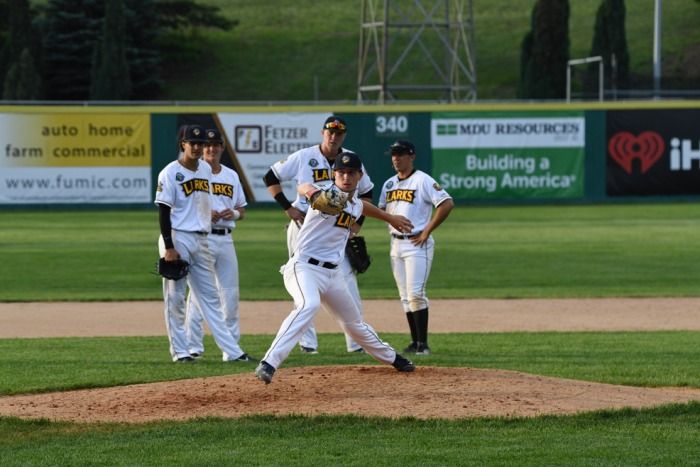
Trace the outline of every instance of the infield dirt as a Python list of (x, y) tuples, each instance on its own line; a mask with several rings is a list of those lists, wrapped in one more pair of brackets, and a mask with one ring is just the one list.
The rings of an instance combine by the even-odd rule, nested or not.
[[(358, 365), (291, 368), (279, 368), (271, 385), (257, 381), (252, 373), (255, 363), (234, 363), (250, 366), (250, 372), (243, 374), (106, 388), (32, 395), (0, 397), (0, 415), (91, 422), (105, 421), (138, 422), (165, 419), (183, 419), (206, 416), (237, 417), (252, 414), (355, 414), (365, 416), (436, 418), (455, 418), (481, 416), (534, 416), (546, 414), (566, 414), (592, 410), (631, 407), (638, 408), (700, 399), (700, 389), (676, 388), (641, 388), (546, 377), (511, 371), (467, 368), (441, 368), (422, 366), (418, 356), (416, 373), (402, 374), (387, 366)], [(700, 330), (700, 299), (586, 299), (582, 300), (435, 300), (431, 302), (431, 329), (433, 333), (446, 332), (666, 330)], [(0, 338), (25, 337), (135, 335), (164, 335), (162, 305), (158, 302), (97, 303), (65, 303), (0, 303)], [(241, 307), (243, 333), (272, 335), (292, 305), (288, 302), (243, 302)], [(405, 332), (405, 321), (397, 301), (365, 301), (365, 318), (380, 332)], [(339, 327), (322, 311), (316, 321), (318, 332), (339, 332)]]

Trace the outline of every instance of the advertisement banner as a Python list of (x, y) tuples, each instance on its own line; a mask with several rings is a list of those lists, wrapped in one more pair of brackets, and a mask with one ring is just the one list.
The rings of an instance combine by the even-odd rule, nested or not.
[(611, 196), (688, 195), (700, 195), (700, 128), (698, 124), (700, 117), (700, 110), (678, 109), (674, 110), (644, 110), (608, 111), (606, 133), (607, 143), (606, 172), (606, 193)]
[[(262, 179), (272, 164), (303, 148), (319, 144), (322, 138), (322, 129), (325, 119), (331, 114), (329, 112), (315, 113), (219, 113), (218, 117), (240, 167), (243, 172), (240, 176), (246, 178), (256, 202), (275, 202), (268, 192)], [(284, 182), (281, 186), (288, 199), (293, 200), (296, 196), (296, 185), (292, 182)]]
[(146, 114), (30, 114), (0, 114), (0, 204), (144, 203), (151, 202), (151, 177), (150, 116)]
[(581, 198), (584, 193), (585, 120), (581, 112), (550, 113), (546, 116), (526, 113), (469, 113), (433, 114), (431, 125), (431, 141), (433, 156), (433, 177), (456, 199), (514, 199)]

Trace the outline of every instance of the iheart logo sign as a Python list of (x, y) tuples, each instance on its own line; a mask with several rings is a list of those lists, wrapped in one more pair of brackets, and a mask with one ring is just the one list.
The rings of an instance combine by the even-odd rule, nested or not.
[(631, 175), (633, 170), (633, 161), (638, 158), (641, 163), (641, 173), (644, 174), (662, 157), (665, 147), (665, 143), (662, 137), (658, 133), (650, 131), (645, 131), (636, 136), (628, 132), (620, 132), (613, 135), (610, 140), (608, 146), (609, 153), (615, 162), (623, 168), (627, 173)]

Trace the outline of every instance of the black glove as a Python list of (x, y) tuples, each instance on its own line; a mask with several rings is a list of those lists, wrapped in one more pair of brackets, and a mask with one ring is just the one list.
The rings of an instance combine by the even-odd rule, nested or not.
[(179, 258), (173, 261), (166, 261), (165, 258), (160, 258), (156, 266), (157, 273), (167, 279), (174, 280), (178, 280), (187, 276), (189, 269), (189, 263), (183, 259)]
[(346, 246), (346, 254), (353, 269), (358, 273), (364, 273), (369, 267), (371, 263), (371, 259), (368, 253), (366, 243), (364, 237), (360, 236), (355, 236), (348, 239)]

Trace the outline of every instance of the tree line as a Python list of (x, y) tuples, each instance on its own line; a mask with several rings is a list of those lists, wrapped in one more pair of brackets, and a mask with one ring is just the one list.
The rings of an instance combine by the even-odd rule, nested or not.
[[(566, 71), (569, 58), (569, 0), (538, 0), (532, 9), (531, 29), (524, 38), (521, 45), (521, 64), (518, 97), (525, 99), (563, 99), (566, 94)], [(627, 88), (629, 81), (629, 55), (626, 38), (625, 25), (626, 10), (624, 0), (602, 0), (596, 14), (595, 28), (589, 56), (601, 56), (603, 61), (605, 83), (612, 83), (619, 88)], [(585, 91), (591, 92), (597, 85), (597, 72), (591, 67), (584, 78)]]
[(49, 0), (43, 5), (31, 7), (29, 0), (0, 0), (0, 82), (3, 100), (158, 100), (162, 93), (164, 64), (187, 55), (187, 41), (181, 39), (198, 28), (215, 28), (228, 31), (238, 23), (222, 16), (218, 7), (200, 5), (194, 0)]

